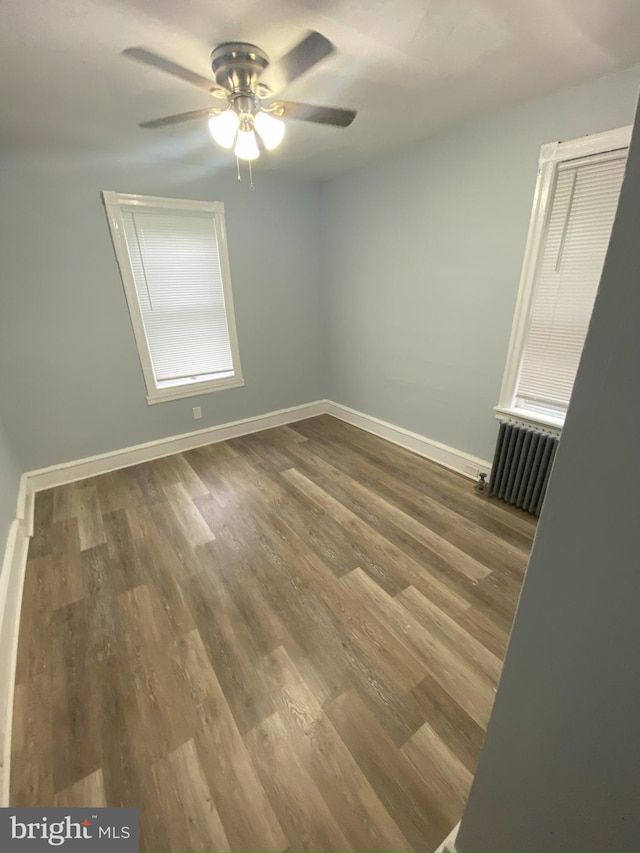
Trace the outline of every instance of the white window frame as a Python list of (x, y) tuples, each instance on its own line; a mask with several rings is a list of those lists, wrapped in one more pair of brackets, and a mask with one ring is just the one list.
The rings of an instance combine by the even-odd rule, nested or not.
[(539, 161), (538, 174), (519, 288), (499, 402), (494, 408), (498, 420), (542, 427), (548, 432), (559, 434), (564, 424), (564, 414), (554, 417), (545, 413), (534, 413), (517, 407), (514, 403), (525, 341), (532, 307), (539, 263), (542, 257), (543, 244), (552, 207), (553, 193), (560, 163), (584, 157), (628, 148), (631, 137), (632, 126), (623, 127), (562, 142), (552, 142), (542, 146)]
[[(104, 202), (116, 256), (119, 267), (147, 391), (147, 404), (152, 405), (162, 402), (201, 395), (216, 391), (244, 386), (239, 353), (232, 293), (223, 203), (150, 196), (103, 191)], [(215, 225), (222, 277), (225, 306), (234, 376), (209, 380), (198, 380), (168, 387), (158, 387), (156, 382), (128, 250), (121, 211), (128, 208), (147, 208), (210, 213)]]

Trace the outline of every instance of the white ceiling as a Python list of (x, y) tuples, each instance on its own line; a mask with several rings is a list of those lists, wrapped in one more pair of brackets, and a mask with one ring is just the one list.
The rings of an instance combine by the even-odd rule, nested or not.
[(339, 53), (285, 91), (287, 98), (356, 108), (360, 114), (349, 129), (335, 129), (290, 121), (284, 144), (260, 165), (314, 178), (335, 175), (377, 155), (478, 114), (523, 101), (640, 62), (640, 2), (636, 0), (323, 0), (178, 0), (3, 0), (0, 15), (0, 61), (1, 145), (39, 153), (63, 151), (68, 155), (130, 156), (159, 161), (231, 157), (214, 149), (203, 122), (149, 132), (136, 127), (138, 121), (209, 105), (207, 95), (189, 85), (121, 58), (120, 53), (126, 46), (143, 45), (209, 77), (210, 49), (224, 40), (247, 40), (261, 45), (274, 59), (296, 43), (305, 29), (318, 29), (335, 43)]

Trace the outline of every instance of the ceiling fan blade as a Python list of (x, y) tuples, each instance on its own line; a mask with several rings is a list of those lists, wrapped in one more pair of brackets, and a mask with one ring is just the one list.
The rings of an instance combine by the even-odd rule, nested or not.
[(318, 106), (304, 103), (285, 101), (279, 101), (271, 106), (275, 106), (277, 115), (282, 107), (282, 117), (340, 127), (348, 127), (353, 121), (358, 113), (354, 110), (333, 107)]
[(319, 62), (334, 52), (335, 48), (333, 44), (321, 34), (315, 31), (309, 31), (301, 41), (278, 61), (269, 65), (260, 78), (260, 83), (264, 83), (269, 87), (271, 94), (275, 94), (303, 75)]
[(167, 126), (201, 118), (206, 118), (221, 111), (214, 108), (206, 108), (177, 114), (143, 122), (138, 125), (142, 128), (157, 128)]
[(128, 48), (122, 51), (122, 55), (133, 60), (165, 72), (197, 87), (217, 96), (226, 97), (227, 93), (225, 89), (217, 85), (212, 81), (197, 74), (169, 60), (142, 47), (137, 46)]

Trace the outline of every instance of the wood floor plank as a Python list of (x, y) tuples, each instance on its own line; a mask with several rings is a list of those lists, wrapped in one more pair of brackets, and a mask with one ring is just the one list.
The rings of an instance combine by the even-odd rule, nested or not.
[(176, 454), (165, 458), (165, 461), (176, 470), (178, 476), (176, 482), (180, 484), (191, 498), (208, 493), (208, 488), (194, 468), (188, 461), (184, 454)]
[(486, 726), (492, 707), (495, 693), (493, 683), (484, 674), (476, 668), (434, 630), (431, 624), (422, 625), (398, 600), (403, 593), (393, 600), (372, 583), (363, 572), (356, 570), (340, 581), (361, 593), (370, 613), (380, 620), (388, 619), (402, 637), (408, 646), (421, 655), (426, 669), (462, 706), (479, 725)]
[(360, 564), (349, 535), (324, 512), (309, 501), (306, 506), (300, 506), (301, 500), (297, 495), (293, 497), (280, 499), (276, 504), (278, 513), (288, 526), (319, 558), (338, 578)]
[(94, 737), (87, 737), (87, 732), (97, 731), (101, 714), (96, 678), (97, 672), (87, 652), (87, 639), (90, 633), (90, 621), (87, 599), (74, 602), (53, 612), (48, 630), (48, 643), (51, 655), (50, 694), (47, 701), (51, 704), (51, 718), (54, 735), (53, 742), (53, 782), (55, 791), (60, 791), (76, 783), (101, 767), (102, 759), (99, 745)]
[(354, 850), (403, 851), (411, 848), (325, 714), (284, 648), (280, 646), (265, 659), (265, 676), (277, 697), (280, 720), (286, 726), (296, 753), (313, 780), (325, 802)]
[(258, 470), (270, 474), (274, 474), (291, 467), (294, 461), (290, 453), (290, 448), (286, 448), (271, 436), (271, 430), (267, 430), (259, 435), (251, 434), (234, 439), (230, 443), (236, 452), (247, 457)]
[(184, 851), (188, 850), (199, 851), (211, 850), (220, 851), (231, 851), (230, 846), (201, 767), (193, 739), (171, 752), (166, 758), (154, 762), (152, 769), (158, 792), (158, 798), (164, 808), (170, 849)]
[(86, 481), (88, 484), (95, 483), (98, 491), (98, 496), (103, 516), (107, 513), (123, 510), (130, 506), (135, 506), (144, 502), (144, 495), (131, 467), (103, 474)]
[(380, 726), (360, 698), (353, 692), (347, 692), (328, 705), (327, 714), (364, 774), (369, 778), (378, 795), (404, 835), (417, 851), (434, 849), (450, 830), (450, 822), (423, 783), (421, 777)]
[(152, 462), (137, 464), (130, 469), (138, 485), (138, 487), (143, 497), (144, 504), (137, 504), (146, 506), (156, 503), (166, 501), (166, 496), (161, 484), (155, 474)]
[(33, 535), (29, 543), (29, 555), (31, 559), (44, 556), (51, 554), (51, 546), (49, 540), (50, 529), (54, 518), (54, 489), (49, 489), (38, 492), (37, 499), (34, 503), (34, 514)]
[(163, 757), (189, 739), (190, 732), (185, 681), (178, 658), (179, 638), (175, 636), (157, 595), (151, 587), (143, 585), (121, 594), (118, 599), (127, 648), (127, 662), (133, 676), (137, 711), (128, 721), (133, 746), (140, 761), (144, 762)]
[(383, 721), (392, 738), (398, 743), (402, 743), (424, 722), (424, 716), (411, 695), (399, 693), (345, 632), (342, 625), (325, 604), (308, 590), (298, 572), (276, 560), (267, 548), (270, 572), (264, 572), (262, 590), (279, 610), (288, 630), (289, 638), (285, 642), (287, 650), (318, 700), (323, 705), (353, 685), (366, 697), (376, 717)]
[(144, 583), (145, 575), (137, 557), (133, 538), (125, 509), (121, 508), (103, 514), (103, 524), (107, 538), (110, 582), (119, 593), (128, 591)]
[(322, 850), (351, 851), (351, 847), (341, 829), (329, 810), (317, 787), (292, 748), (286, 727), (282, 722), (278, 713), (275, 713), (246, 735), (245, 739), (249, 752), (285, 834), (290, 839), (296, 839), (293, 845), (295, 849), (313, 851)]
[(497, 624), (483, 613), (472, 607), (457, 616), (457, 621), (466, 631), (477, 639), (496, 656), (502, 660), (506, 651), (509, 635), (508, 631)]
[(107, 806), (102, 769), (98, 769), (69, 787), (55, 794), (54, 801), (54, 807), (61, 808), (93, 807), (102, 808)]
[(196, 626), (195, 620), (187, 601), (186, 591), (180, 581), (180, 573), (176, 571), (176, 560), (169, 549), (163, 547), (163, 538), (154, 524), (154, 530), (142, 539), (135, 540), (134, 547), (137, 560), (143, 571), (145, 583), (153, 588), (166, 615), (170, 622), (175, 635), (184, 635)]
[[(489, 575), (491, 570), (479, 561), (436, 533), (429, 527), (383, 498), (360, 485), (356, 480), (343, 474), (337, 467), (316, 456), (312, 465), (320, 475), (327, 478), (345, 493), (350, 495), (352, 505), (360, 508), (365, 507), (368, 515), (374, 514), (385, 519), (399, 530), (411, 537), (431, 553), (435, 554), (455, 571), (460, 573), (472, 581), (479, 581)], [(300, 455), (303, 451), (297, 450), (294, 455)]]
[(15, 685), (12, 737), (10, 805), (17, 807), (30, 807), (50, 805), (53, 801), (54, 790), (53, 729), (51, 713), (50, 684), (49, 673), (45, 672)]
[(472, 553), (487, 565), (496, 566), (506, 571), (523, 573), (528, 557), (528, 547), (521, 543), (512, 544), (468, 515), (461, 513), (424, 493), (424, 489), (409, 485), (405, 479), (386, 471), (384, 479), (380, 477), (380, 467), (371, 463), (361, 455), (355, 456), (349, 448), (325, 439), (310, 439), (307, 448), (369, 489), (380, 492), (384, 498), (415, 518), (424, 519), (430, 529), (467, 553)]
[(53, 524), (50, 529), (49, 540), (51, 544), (51, 578), (49, 583), (50, 609), (53, 610), (86, 597), (86, 586), (81, 567), (79, 526), (77, 517), (60, 521)]
[(100, 724), (97, 732), (91, 732), (98, 743), (107, 805), (116, 807), (137, 806), (140, 810), (140, 828), (142, 837), (147, 835), (146, 828), (151, 822), (152, 809), (148, 809), (147, 787), (143, 781), (150, 771), (148, 765), (138, 764), (133, 740), (136, 729), (134, 721), (138, 712), (135, 680), (127, 657), (125, 653), (119, 657), (114, 655), (95, 663), (95, 680), (100, 710)]
[(473, 496), (469, 501), (469, 481), (461, 475), (453, 473), (439, 465), (363, 430), (356, 429), (336, 418), (328, 416), (322, 416), (293, 424), (292, 428), (308, 437), (317, 437), (321, 440), (327, 439), (340, 446), (345, 446), (374, 464), (380, 466), (381, 474), (392, 473), (417, 489), (431, 496), (454, 511), (472, 519), (479, 519), (484, 526), (499, 533), (505, 540), (528, 546), (535, 531), (535, 519), (510, 507)]
[(497, 685), (501, 670), (501, 661), (488, 649), (471, 635), (456, 621), (450, 617), (430, 601), (421, 593), (413, 587), (408, 587), (396, 596), (396, 600), (435, 635), (436, 635), (462, 658), (468, 661), (475, 670), (484, 674), (493, 685)]
[[(213, 797), (232, 850), (283, 850), (288, 844), (253, 766), (231, 710), (197, 629), (186, 636), (181, 645), (181, 661), (186, 675), (190, 704), (195, 710), (196, 717), (195, 734), (195, 747), (203, 773)], [(246, 809), (246, 802), (251, 803), (251, 809)]]
[(81, 482), (78, 489), (80, 504), (78, 516), (80, 543), (80, 549), (84, 550), (106, 542), (106, 537), (103, 525), (101, 510), (96, 487), (92, 485), (83, 489)]
[[(157, 530), (146, 503), (126, 507), (125, 512), (131, 533), (134, 540), (153, 538), (157, 537)], [(163, 490), (163, 503), (167, 500)], [(150, 500), (148, 504), (152, 504), (157, 501)]]
[(185, 578), (200, 571), (200, 564), (194, 550), (190, 537), (183, 527), (171, 506), (166, 502), (154, 504), (149, 510), (157, 532), (154, 535), (160, 545), (170, 554), (176, 572)]
[(285, 561), (271, 534), (258, 536), (257, 550), (260, 559), (253, 566), (260, 583), (260, 589), (280, 616), (297, 648), (310, 663), (313, 675), (314, 693), (324, 701), (337, 695), (344, 690), (348, 682), (348, 670), (340, 664), (349, 653), (356, 654), (340, 623), (323, 601), (319, 599), (309, 590), (296, 565)]
[(156, 482), (164, 489), (173, 485), (181, 484), (191, 498), (208, 493), (208, 488), (182, 453), (158, 459), (149, 464)]
[(176, 516), (179, 524), (192, 547), (214, 540), (214, 535), (195, 505), (182, 483), (176, 483), (164, 488), (169, 504)]
[[(160, 800), (151, 767), (151, 760), (141, 747), (139, 740), (139, 708), (136, 694), (137, 688), (127, 655), (120, 657), (113, 656), (96, 664), (94, 689), (100, 709), (100, 724), (93, 734), (99, 744), (107, 805), (115, 807), (135, 807), (139, 809), (140, 851), (154, 851), (167, 850), (169, 831), (164, 803)], [(144, 737), (153, 739), (154, 734), (153, 730), (145, 732)]]
[(51, 613), (51, 599), (50, 594), (52, 557), (46, 556), (29, 559), (26, 566), (22, 601), (28, 602), (28, 606), (22, 606), (19, 633), (19, 640), (15, 678), (18, 685), (48, 671), (49, 665), (48, 627)]
[(399, 642), (394, 632), (384, 620), (372, 621), (353, 598), (337, 583), (334, 575), (326, 566), (304, 547), (304, 543), (274, 515), (269, 520), (269, 527), (276, 533), (271, 538), (271, 544), (282, 561), (289, 565), (294, 565), (303, 585), (308, 588), (316, 601), (321, 601), (339, 624), (343, 632), (384, 675), (401, 690), (406, 691), (419, 682), (425, 673), (419, 656), (414, 650)]
[(85, 641), (85, 654), (90, 660), (100, 661), (124, 651), (124, 629), (119, 608), (117, 607), (116, 598), (120, 591), (118, 580), (113, 571), (107, 546), (101, 545), (81, 551), (80, 562), (87, 594), (84, 603), (86, 608), (88, 624), (90, 629)]
[(102, 523), (101, 508), (99, 502), (96, 481), (92, 479), (72, 483), (62, 486), (55, 490), (54, 497), (54, 521), (62, 521), (77, 518), (79, 528), (80, 542), (80, 549), (84, 549), (105, 543), (106, 539)]
[[(446, 609), (455, 611), (468, 609), (472, 605), (451, 587), (388, 540), (373, 527), (295, 468), (283, 472), (283, 477), (293, 488), (328, 514), (348, 533), (353, 542), (358, 544), (365, 554), (365, 561), (357, 566), (363, 568), (377, 583), (379, 577), (378, 560), (386, 567), (382, 571), (393, 571), (397, 578), (396, 585), (403, 589), (412, 583), (438, 602)], [(392, 595), (400, 591), (391, 584), (382, 582), (381, 586)], [(377, 552), (378, 557), (371, 557), (371, 551)]]
[(434, 730), (442, 741), (448, 748), (471, 773), (475, 771), (484, 739), (484, 730), (447, 692), (432, 675), (428, 675), (418, 686), (411, 691), (419, 706), (423, 710), (424, 718)]
[(294, 532), (307, 542), (324, 563), (339, 577), (359, 566), (390, 594), (394, 595), (408, 586), (409, 582), (396, 564), (405, 560), (399, 551), (395, 554), (396, 560), (387, 560), (387, 550), (392, 548), (387, 541), (364, 523), (356, 516), (320, 489), (313, 489), (313, 483), (308, 494), (304, 482), (292, 480), (291, 470), (283, 472), (284, 486), (289, 495), (276, 501), (275, 505), (280, 516)]
[[(251, 556), (239, 558), (235, 549), (229, 546), (225, 532), (220, 540), (221, 551), (224, 555), (226, 570), (218, 575), (226, 595), (240, 621), (236, 627), (240, 629), (251, 638), (245, 644), (256, 650), (259, 655), (266, 654), (282, 643), (287, 634), (276, 609), (265, 594), (259, 594), (261, 583), (256, 570), (255, 557)], [(249, 597), (245, 594), (248, 587), (254, 589), (258, 594)], [(201, 549), (198, 554), (210, 553), (213, 549)]]
[(465, 765), (452, 753), (430, 725), (426, 721), (417, 732), (401, 747), (401, 751), (418, 773), (441, 811), (453, 826), (458, 818), (463, 811), (472, 781), (472, 775)]
[(76, 517), (77, 513), (75, 497), (76, 483), (62, 485), (52, 491), (53, 503), (53, 521), (56, 522)]
[(245, 642), (246, 630), (223, 586), (217, 579), (207, 579), (203, 574), (192, 577), (186, 586), (188, 602), (197, 622), (203, 641), (224, 691), (239, 729), (243, 734), (274, 712), (273, 704), (258, 676), (256, 665), (259, 655), (251, 641)]
[(270, 430), (270, 434), (273, 439), (286, 446), (292, 443), (303, 443), (307, 441), (306, 437), (301, 435), (288, 425), (284, 425)]
[(235, 470), (233, 463), (237, 455), (230, 447), (228, 441), (189, 450), (183, 455), (193, 469), (197, 470), (200, 478), (208, 490), (205, 494), (194, 496), (194, 502), (198, 505), (197, 497), (212, 498), (221, 507), (225, 506), (234, 498), (234, 488), (227, 475)]
[[(250, 644), (264, 654), (280, 644), (286, 632), (275, 607), (271, 603), (264, 577), (260, 570), (260, 562), (257, 552), (257, 535), (254, 529), (254, 515), (251, 505), (251, 497), (242, 492), (234, 500), (233, 509), (226, 508), (222, 511), (218, 504), (206, 498), (196, 498), (195, 502), (210, 526), (214, 525), (217, 532), (215, 544), (206, 543), (196, 549), (205, 574), (211, 579), (218, 578), (225, 589), (224, 594), (242, 621), (244, 628), (251, 636)], [(247, 596), (247, 589), (252, 589), (254, 594)]]
[[(274, 608), (281, 612), (289, 634), (287, 648), (316, 696), (323, 704), (338, 695), (350, 686), (356, 685), (361, 694), (367, 696), (375, 715), (385, 723), (393, 739), (399, 743), (404, 742), (425, 720), (412, 695), (397, 692), (344, 629), (343, 623), (308, 586), (299, 570), (283, 560), (277, 541), (273, 542), (274, 530), (268, 526), (260, 540), (260, 547), (268, 561), (268, 573), (257, 564), (255, 568), (261, 575), (261, 594), (272, 599)], [(280, 540), (287, 535), (271, 516), (270, 524), (281, 531)], [(293, 647), (290, 641), (295, 638)]]
[(458, 822), (481, 748), (535, 523), (523, 514), (479, 497), (468, 479), (336, 419), (321, 416), (94, 477), (37, 494), (24, 588), (16, 674), (10, 803), (19, 806), (134, 806), (139, 808), (141, 851), (433, 850)]

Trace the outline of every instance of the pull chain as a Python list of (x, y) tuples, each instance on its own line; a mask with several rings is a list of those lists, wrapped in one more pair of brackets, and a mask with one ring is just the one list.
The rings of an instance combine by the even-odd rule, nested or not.
[[(249, 159), (248, 164), (250, 183), (250, 190), (254, 190), (254, 187), (252, 173), (252, 165)], [(241, 179), (240, 160), (236, 155), (237, 175), (237, 179), (239, 183)]]

